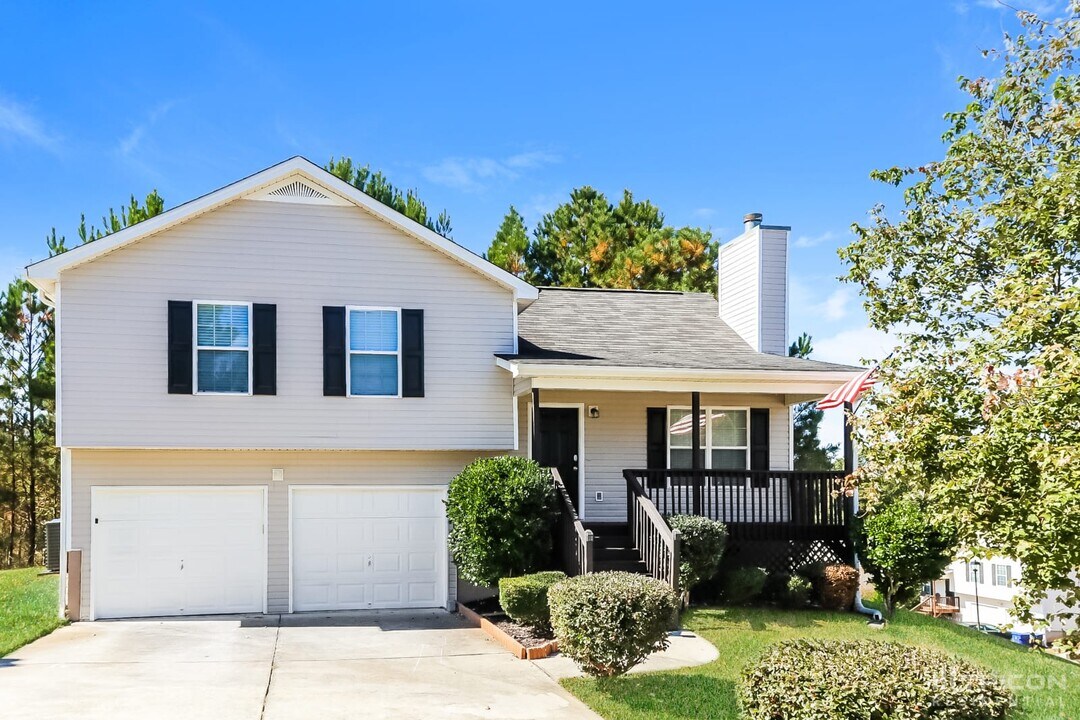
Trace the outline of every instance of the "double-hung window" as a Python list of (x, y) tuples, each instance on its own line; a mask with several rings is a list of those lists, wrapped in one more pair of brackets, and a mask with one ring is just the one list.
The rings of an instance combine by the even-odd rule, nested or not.
[(1011, 586), (1011, 567), (1006, 564), (993, 564), (993, 570), (994, 574), (993, 579), (994, 586), (1007, 587)]
[(247, 303), (196, 302), (195, 331), (196, 345), (195, 360), (196, 392), (220, 394), (251, 394), (251, 305)]
[[(744, 470), (749, 469), (749, 433), (748, 428), (749, 410), (744, 408), (702, 408), (702, 413), (696, 425), (702, 451), (704, 455), (702, 468)], [(670, 408), (668, 412), (668, 447), (670, 468), (687, 469), (692, 467), (692, 434), (693, 429), (692, 410), (687, 408)]]
[(347, 374), (348, 394), (352, 396), (370, 396), (397, 397), (401, 396), (400, 337), (400, 310), (395, 308), (349, 307), (347, 311), (347, 324), (348, 370)]

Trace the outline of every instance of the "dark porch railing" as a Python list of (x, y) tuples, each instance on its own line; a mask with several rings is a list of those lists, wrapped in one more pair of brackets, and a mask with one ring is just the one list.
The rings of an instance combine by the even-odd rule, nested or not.
[(700, 515), (724, 522), (728, 526), (729, 538), (742, 541), (847, 540), (852, 510), (850, 499), (840, 492), (838, 482), (846, 474), (841, 471), (749, 471), (702, 469), (663, 469), (659, 470), (624, 470), (629, 500), (636, 493), (643, 493), (664, 517), (676, 514)]
[(679, 531), (671, 528), (652, 502), (643, 493), (643, 487), (632, 477), (627, 475), (628, 528), (630, 536), (650, 576), (667, 583), (678, 593), (679, 585), (680, 545), (681, 540)]
[(577, 514), (568, 492), (556, 468), (550, 468), (555, 488), (558, 512), (557, 527), (558, 536), (555, 541), (562, 556), (563, 568), (571, 575), (585, 574), (593, 571), (593, 553), (594, 533), (584, 527)]

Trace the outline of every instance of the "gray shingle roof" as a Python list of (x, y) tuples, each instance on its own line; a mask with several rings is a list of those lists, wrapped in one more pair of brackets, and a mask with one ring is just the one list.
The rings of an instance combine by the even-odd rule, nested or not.
[(773, 355), (756, 352), (719, 317), (715, 297), (706, 293), (558, 288), (541, 288), (538, 299), (519, 314), (519, 353), (499, 356), (508, 359), (558, 365), (577, 365), (732, 370), (805, 370), (848, 372), (860, 369), (842, 365)]

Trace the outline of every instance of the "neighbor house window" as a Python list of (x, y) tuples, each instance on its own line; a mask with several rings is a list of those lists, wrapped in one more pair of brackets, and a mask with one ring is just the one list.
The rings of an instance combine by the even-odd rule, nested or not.
[(347, 337), (349, 353), (348, 361), (348, 393), (354, 396), (383, 396), (396, 397), (400, 395), (400, 310), (389, 308), (348, 308)]
[(251, 330), (250, 321), (251, 305), (242, 303), (198, 302), (196, 306), (195, 320), (197, 393), (250, 394), (251, 364)]
[[(696, 428), (703, 454), (703, 467), (715, 469), (747, 470), (749, 466), (749, 438), (748, 425), (749, 409), (703, 408)], [(687, 408), (670, 408), (669, 413), (669, 468), (684, 469), (692, 467), (692, 411)]]
[(966, 570), (966, 580), (970, 583), (976, 582), (976, 574), (978, 584), (985, 584), (984, 568), (981, 564), (977, 564), (969, 561), (965, 564)]
[(995, 586), (1008, 587), (1011, 585), (1011, 567), (1006, 564), (993, 564), (993, 583)]

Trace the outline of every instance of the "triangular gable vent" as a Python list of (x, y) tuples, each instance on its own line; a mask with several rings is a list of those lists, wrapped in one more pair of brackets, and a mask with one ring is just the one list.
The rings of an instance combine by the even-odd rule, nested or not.
[(252, 199), (267, 201), (315, 204), (344, 205), (348, 204), (345, 200), (315, 187), (303, 180), (293, 178), (276, 184), (267, 190), (252, 196)]

